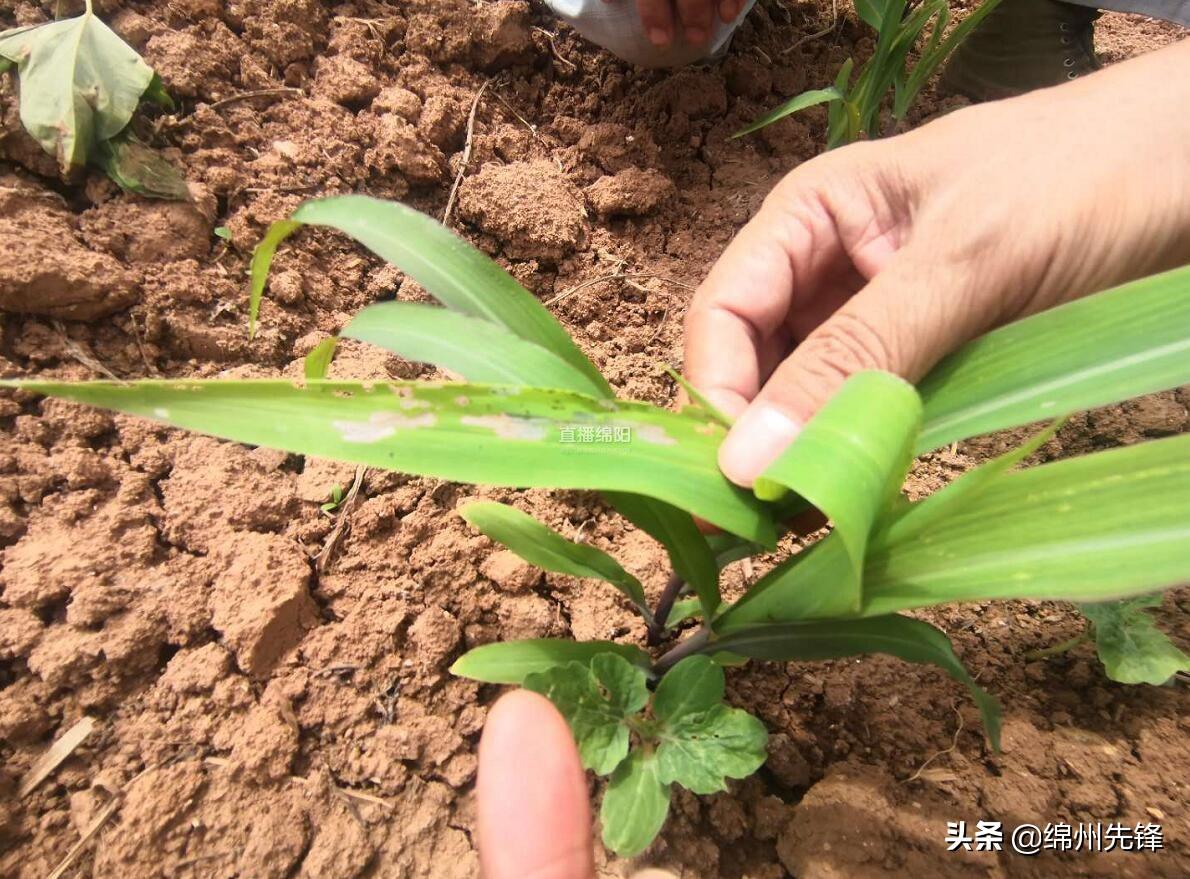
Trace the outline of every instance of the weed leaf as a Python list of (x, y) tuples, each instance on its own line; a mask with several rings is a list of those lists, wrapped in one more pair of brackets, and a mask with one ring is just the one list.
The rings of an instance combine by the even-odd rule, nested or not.
[(593, 657), (588, 665), (578, 662), (571, 662), (525, 677), (523, 687), (548, 697), (568, 722), (577, 744), (584, 767), (600, 775), (610, 774), (628, 755), (630, 732), (625, 720), (641, 710), (648, 701), (645, 672), (615, 653), (602, 653)]
[(1123, 601), (1081, 604), (1078, 609), (1093, 623), (1098, 655), (1109, 678), (1120, 683), (1162, 685), (1179, 672), (1190, 672), (1190, 657), (1176, 646), (1156, 625), (1147, 609), (1161, 605), (1161, 595), (1149, 595)]
[(663, 725), (657, 750), (658, 776), (663, 783), (677, 783), (697, 794), (710, 794), (727, 789), (726, 780), (744, 778), (755, 772), (766, 760), (767, 732), (762, 722), (745, 711), (719, 704), (702, 713), (682, 715)]
[(671, 793), (669, 785), (660, 781), (657, 756), (653, 753), (637, 749), (618, 768), (609, 782), (600, 810), (603, 844), (621, 857), (631, 858), (644, 851), (660, 831), (668, 814)]
[(0, 55), (17, 65), (20, 82), (20, 115), (23, 126), (58, 162), (63, 171), (86, 164), (93, 156), (96, 143), (111, 139), (126, 127), (154, 76), (152, 69), (98, 17), (89, 11), (77, 17), (0, 33)]
[(527, 514), (501, 503), (486, 501), (474, 501), (463, 506), (459, 512), (464, 519), (491, 539), (505, 546), (530, 563), (545, 570), (577, 577), (600, 579), (610, 583), (627, 596), (648, 619), (652, 617), (647, 606), (643, 589), (638, 579), (626, 571), (614, 558), (592, 546), (572, 542)]
[(676, 723), (690, 715), (702, 714), (721, 703), (725, 693), (725, 678), (723, 670), (709, 656), (695, 655), (683, 659), (667, 672), (658, 685), (654, 697), (653, 712), (656, 719), (665, 725)]

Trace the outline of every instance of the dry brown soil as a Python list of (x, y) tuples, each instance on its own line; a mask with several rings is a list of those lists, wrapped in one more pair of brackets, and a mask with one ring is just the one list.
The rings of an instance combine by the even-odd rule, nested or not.
[[(497, 689), (452, 678), (444, 669), (466, 648), (503, 637), (642, 638), (641, 624), (610, 589), (528, 570), (470, 531), (453, 510), (474, 494), (510, 500), (568, 534), (613, 551), (656, 592), (666, 579), (662, 553), (588, 494), (480, 490), (387, 473), (369, 472), (339, 550), (321, 570), (315, 562), (336, 522), (318, 509), (352, 468), (224, 443), (29, 395), (4, 393), (0, 406), (0, 877), (43, 879), (101, 816), (107, 814), (66, 877), (463, 877), (477, 874), (473, 832), (476, 739)], [(171, 155), (195, 185), (195, 205), (154, 203), (123, 195), (96, 173), (65, 181), (19, 129), (12, 82), (0, 87), (1, 374), (92, 377), (296, 375), (303, 355), (369, 301), (421, 295), (412, 283), (335, 234), (305, 232), (281, 253), (257, 340), (246, 336), (246, 257), (266, 226), (311, 195), (355, 191), (401, 199), (440, 217), (462, 155), (472, 97), (492, 77), (474, 123), (473, 150), (452, 223), (544, 299), (623, 395), (667, 404), (676, 393), (660, 364), (680, 365), (680, 328), (691, 288), (782, 173), (813, 156), (824, 138), (824, 114), (815, 110), (735, 142), (727, 134), (781, 98), (826, 81), (847, 54), (871, 50), (850, 14), (828, 36), (807, 40), (830, 16), (825, 6), (768, 0), (757, 6), (721, 64), (675, 72), (634, 72), (522, 1), (97, 0), (96, 6), (160, 73), (182, 108), (142, 132)], [(1066, 605), (1017, 602), (948, 608), (924, 615), (951, 633), (970, 669), (1007, 707), (1003, 755), (988, 750), (965, 692), (938, 671), (884, 658), (749, 668), (731, 673), (731, 699), (759, 714), (772, 730), (771, 756), (760, 774), (715, 797), (679, 796), (664, 835), (637, 863), (666, 865), (686, 877), (1048, 876), (1183, 876), (1190, 873), (1190, 826), (1185, 807), (1190, 751), (1185, 688), (1128, 688), (1107, 682), (1089, 647), (1049, 661), (1026, 661), (1025, 653), (1074, 635), (1080, 622)], [(1157, 821), (1166, 827), (1163, 853), (1025, 857), (945, 853), (945, 821)], [(1190, 396), (1183, 390), (1075, 418), (1041, 454), (1047, 459), (1187, 430)], [(1172, 26), (1109, 15), (1100, 28), (1105, 58), (1113, 62), (1177, 38)], [(930, 456), (916, 466), (908, 491), (920, 496), (1009, 442), (995, 437)], [(16, 783), (49, 743), (85, 714), (97, 729), (48, 780), (20, 799)], [(430, 371), (360, 344), (344, 344), (331, 374), (361, 378), (417, 377)], [(42, 21), (54, 3), (4, 0), (5, 24)], [(1162, 618), (1186, 640), (1185, 594), (1167, 599)], [(614, 877), (630, 867), (599, 852), (600, 871)], [(756, 572), (733, 566), (727, 581), (738, 592)], [(919, 118), (955, 104), (925, 99)]]

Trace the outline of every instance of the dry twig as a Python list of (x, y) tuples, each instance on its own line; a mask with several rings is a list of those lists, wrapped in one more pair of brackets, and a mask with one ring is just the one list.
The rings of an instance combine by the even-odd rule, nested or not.
[(474, 128), (478, 107), (482, 96), (493, 81), (493, 76), (484, 82), (477, 92), (471, 106), (467, 122), (465, 143), (459, 167), (451, 188), (442, 220), (442, 225), (448, 225), (459, 187), (465, 174), (470, 158), (473, 146)]
[(569, 67), (573, 71), (578, 70), (577, 65), (572, 62), (561, 54), (556, 44), (556, 35), (542, 27), (535, 26), (531, 29), (542, 34), (546, 37), (552, 53), (556, 60)]
[(907, 784), (918, 779), (935, 760), (943, 756), (954, 752), (957, 748), (959, 737), (964, 727), (964, 723), (963, 718), (957, 707), (952, 706), (958, 718), (958, 723), (950, 746), (930, 756), (918, 769), (912, 776), (904, 780), (901, 784)]
[(838, 0), (832, 0), (832, 11), (830, 23), (820, 31), (804, 36), (782, 52), (782, 56), (788, 55), (796, 49), (807, 42), (824, 37), (834, 30), (838, 23)]
[(26, 775), (22, 778), (18, 788), (18, 796), (23, 798), (33, 790), (78, 748), (93, 731), (95, 724), (92, 718), (84, 716), (59, 737), (34, 763)]
[(240, 93), (214, 102), (208, 105), (211, 110), (243, 101), (266, 97), (271, 98), (304, 97), (305, 93), (299, 89), (287, 87), (272, 88), (255, 90)]
[(368, 467), (360, 464), (356, 470), (352, 485), (339, 507), (335, 526), (316, 559), (316, 569), (319, 574), (324, 573), (345, 533), (348, 525), (350, 515), (354, 507)]
[(69, 337), (65, 327), (61, 321), (54, 321), (54, 325), (59, 333), (66, 348), (79, 363), (103, 375), (109, 379), (118, 382), (123, 381), (77, 342)]
[(544, 305), (548, 307), (557, 303), (582, 290), (605, 282), (634, 279), (654, 279), (692, 291), (696, 289), (693, 285), (688, 284), (656, 274), (648, 273), (617, 273), (585, 281), (570, 288), (545, 302)]

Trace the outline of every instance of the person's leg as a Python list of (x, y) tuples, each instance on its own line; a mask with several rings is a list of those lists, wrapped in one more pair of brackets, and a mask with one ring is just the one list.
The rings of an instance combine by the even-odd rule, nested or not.
[(978, 101), (1001, 99), (1083, 76), (1099, 68), (1094, 49), (1094, 23), (1102, 9), (1143, 14), (1190, 26), (1190, 0), (1075, 0), (1071, 2), (1056, 0), (1002, 0), (956, 51), (943, 73), (941, 86), (944, 91), (963, 95)]

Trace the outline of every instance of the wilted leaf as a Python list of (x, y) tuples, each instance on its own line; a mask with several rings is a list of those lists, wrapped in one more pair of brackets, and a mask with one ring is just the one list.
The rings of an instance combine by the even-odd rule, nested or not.
[(82, 16), (0, 33), (0, 55), (17, 64), (20, 82), (20, 112), (22, 124), (47, 152), (56, 157), (64, 171), (85, 164), (93, 157), (96, 144), (114, 137), (125, 128), (154, 77), (152, 69), (122, 40), (88, 9)]
[(131, 131), (127, 128), (111, 139), (97, 143), (95, 161), (122, 189), (145, 197), (184, 201), (190, 200), (191, 196), (185, 179), (175, 166), (157, 151), (139, 141)]

